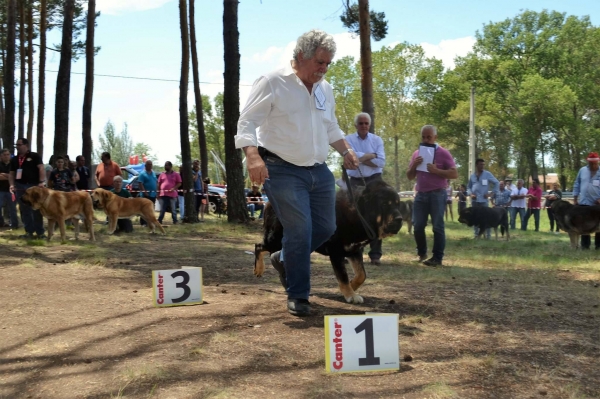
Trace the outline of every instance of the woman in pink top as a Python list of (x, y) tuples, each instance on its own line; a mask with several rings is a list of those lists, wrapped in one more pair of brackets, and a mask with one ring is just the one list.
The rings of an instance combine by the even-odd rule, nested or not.
[(160, 174), (157, 182), (157, 186), (159, 191), (159, 196), (160, 212), (158, 220), (161, 225), (165, 213), (167, 204), (171, 205), (170, 206), (173, 220), (173, 224), (177, 224), (177, 220), (176, 203), (178, 196), (177, 190), (181, 187), (182, 181), (180, 174), (173, 171), (171, 162), (167, 161), (165, 164), (165, 172)]

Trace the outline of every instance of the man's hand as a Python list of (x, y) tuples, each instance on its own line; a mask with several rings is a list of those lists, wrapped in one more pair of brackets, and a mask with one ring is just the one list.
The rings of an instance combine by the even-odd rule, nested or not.
[(422, 156), (418, 156), (413, 162), (411, 166), (415, 167), (414, 168), (414, 169), (423, 162), (423, 158)]
[(14, 185), (12, 185), (9, 187), (9, 191), (13, 194), (15, 194), (15, 190), (16, 192)]
[(354, 170), (358, 169), (359, 164), (359, 160), (354, 151), (350, 150), (351, 151), (348, 151), (344, 157), (344, 164), (343, 164), (345, 168), (350, 170)]
[(260, 186), (260, 185), (264, 184), (265, 180), (269, 177), (267, 168), (263, 160), (260, 156), (257, 147), (245, 147), (244, 149), (246, 156), (246, 162), (247, 168), (249, 173), (250, 181)]
[(477, 195), (475, 194), (471, 194), (471, 196), (469, 196), (473, 199), (476, 199), (477, 197)]

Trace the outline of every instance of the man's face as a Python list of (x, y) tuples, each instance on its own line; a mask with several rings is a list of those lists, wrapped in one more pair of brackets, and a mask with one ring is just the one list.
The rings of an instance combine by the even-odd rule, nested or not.
[(2, 153), (0, 156), (0, 160), (4, 163), (6, 164), (10, 162), (11, 155), (9, 151)]
[(166, 172), (170, 172), (172, 169), (172, 164), (168, 162), (166, 162), (164, 166), (164, 168)]
[(533, 181), (532, 184), (534, 188), (540, 187), (539, 186), (539, 182), (535, 181)]
[(75, 161), (69, 161), (68, 166), (70, 170), (75, 170), (77, 166)]
[(485, 166), (485, 162), (481, 162), (481, 161), (476, 164), (476, 168), (479, 172), (483, 171)]
[(517, 186), (520, 190), (523, 186), (523, 182), (522, 181), (518, 181), (517, 184)]
[(123, 182), (120, 180), (117, 180), (113, 181), (113, 186), (116, 192), (120, 191), (122, 188)]
[(599, 166), (599, 162), (597, 161), (588, 161), (588, 165), (591, 170), (598, 170)]
[(304, 83), (313, 84), (321, 80), (326, 73), (330, 64), (331, 64), (333, 57), (332, 53), (320, 47), (315, 52), (313, 57), (310, 59), (305, 59), (302, 53), (298, 54), (297, 69), (298, 75)]
[(556, 183), (553, 184), (553, 189), (556, 190), (560, 189), (559, 188), (558, 184)]
[(16, 145), (18, 154), (22, 155), (26, 153), (27, 153), (28, 149), (27, 145), (23, 144), (22, 140), (17, 140)]
[(192, 167), (194, 171), (198, 171), (200, 169), (200, 165), (199, 162), (193, 162), (193, 167)]
[(500, 182), (499, 184), (499, 188), (502, 192), (504, 190), (505, 186), (503, 182)]
[(150, 161), (147, 161), (145, 164), (145, 170), (149, 172), (152, 171), (153, 165), (154, 164)]
[(428, 129), (423, 130), (422, 135), (422, 142), (426, 144), (435, 144), (437, 137), (433, 129), (428, 128)]
[(356, 128), (359, 135), (362, 138), (366, 137), (369, 131), (370, 123), (367, 117), (363, 116), (360, 116), (357, 120), (356, 124)]
[(110, 165), (110, 158), (106, 157), (107, 156), (102, 156), (101, 159), (103, 163), (108, 165), (109, 163)]
[(85, 167), (85, 159), (84, 157), (80, 157), (77, 161), (77, 166), (83, 167), (84, 165)]
[(64, 159), (58, 159), (56, 162), (56, 167), (60, 170), (64, 168)]
[(507, 180), (506, 182), (505, 180), (505, 186), (509, 186), (513, 183), (512, 182)]

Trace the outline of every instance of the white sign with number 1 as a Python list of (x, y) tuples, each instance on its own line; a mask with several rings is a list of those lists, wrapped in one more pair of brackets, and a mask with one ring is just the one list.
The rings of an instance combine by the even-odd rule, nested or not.
[(152, 271), (153, 288), (153, 302), (155, 307), (174, 306), (197, 304), (202, 304), (202, 268), (190, 267), (173, 270), (156, 270)]
[(325, 341), (326, 371), (334, 373), (341, 372), (349, 372), (399, 370), (398, 314), (371, 314), (362, 315), (340, 316), (325, 316)]

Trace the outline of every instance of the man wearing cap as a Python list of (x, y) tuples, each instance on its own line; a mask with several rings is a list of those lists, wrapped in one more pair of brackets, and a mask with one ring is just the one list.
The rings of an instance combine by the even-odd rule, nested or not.
[[(485, 160), (480, 158), (476, 159), (476, 170), (470, 177), (468, 185), (467, 184), (468, 192), (472, 199), (472, 207), (488, 207), (488, 202), (490, 198), (498, 193), (499, 185), (499, 181), (494, 177), (492, 173), (484, 169), (485, 165)], [(479, 234), (479, 228), (474, 225), (474, 237), (476, 238)], [(486, 238), (491, 239), (491, 227), (486, 230)], [(493, 193), (489, 194), (491, 183), (493, 186)]]
[[(576, 205), (585, 206), (600, 205), (600, 173), (598, 173), (600, 158), (597, 152), (589, 152), (587, 159), (588, 165), (581, 168), (575, 180), (573, 191), (574, 203)], [(581, 235), (581, 249), (590, 249), (591, 243), (591, 235)], [(600, 233), (595, 233), (595, 250), (600, 249)]]

